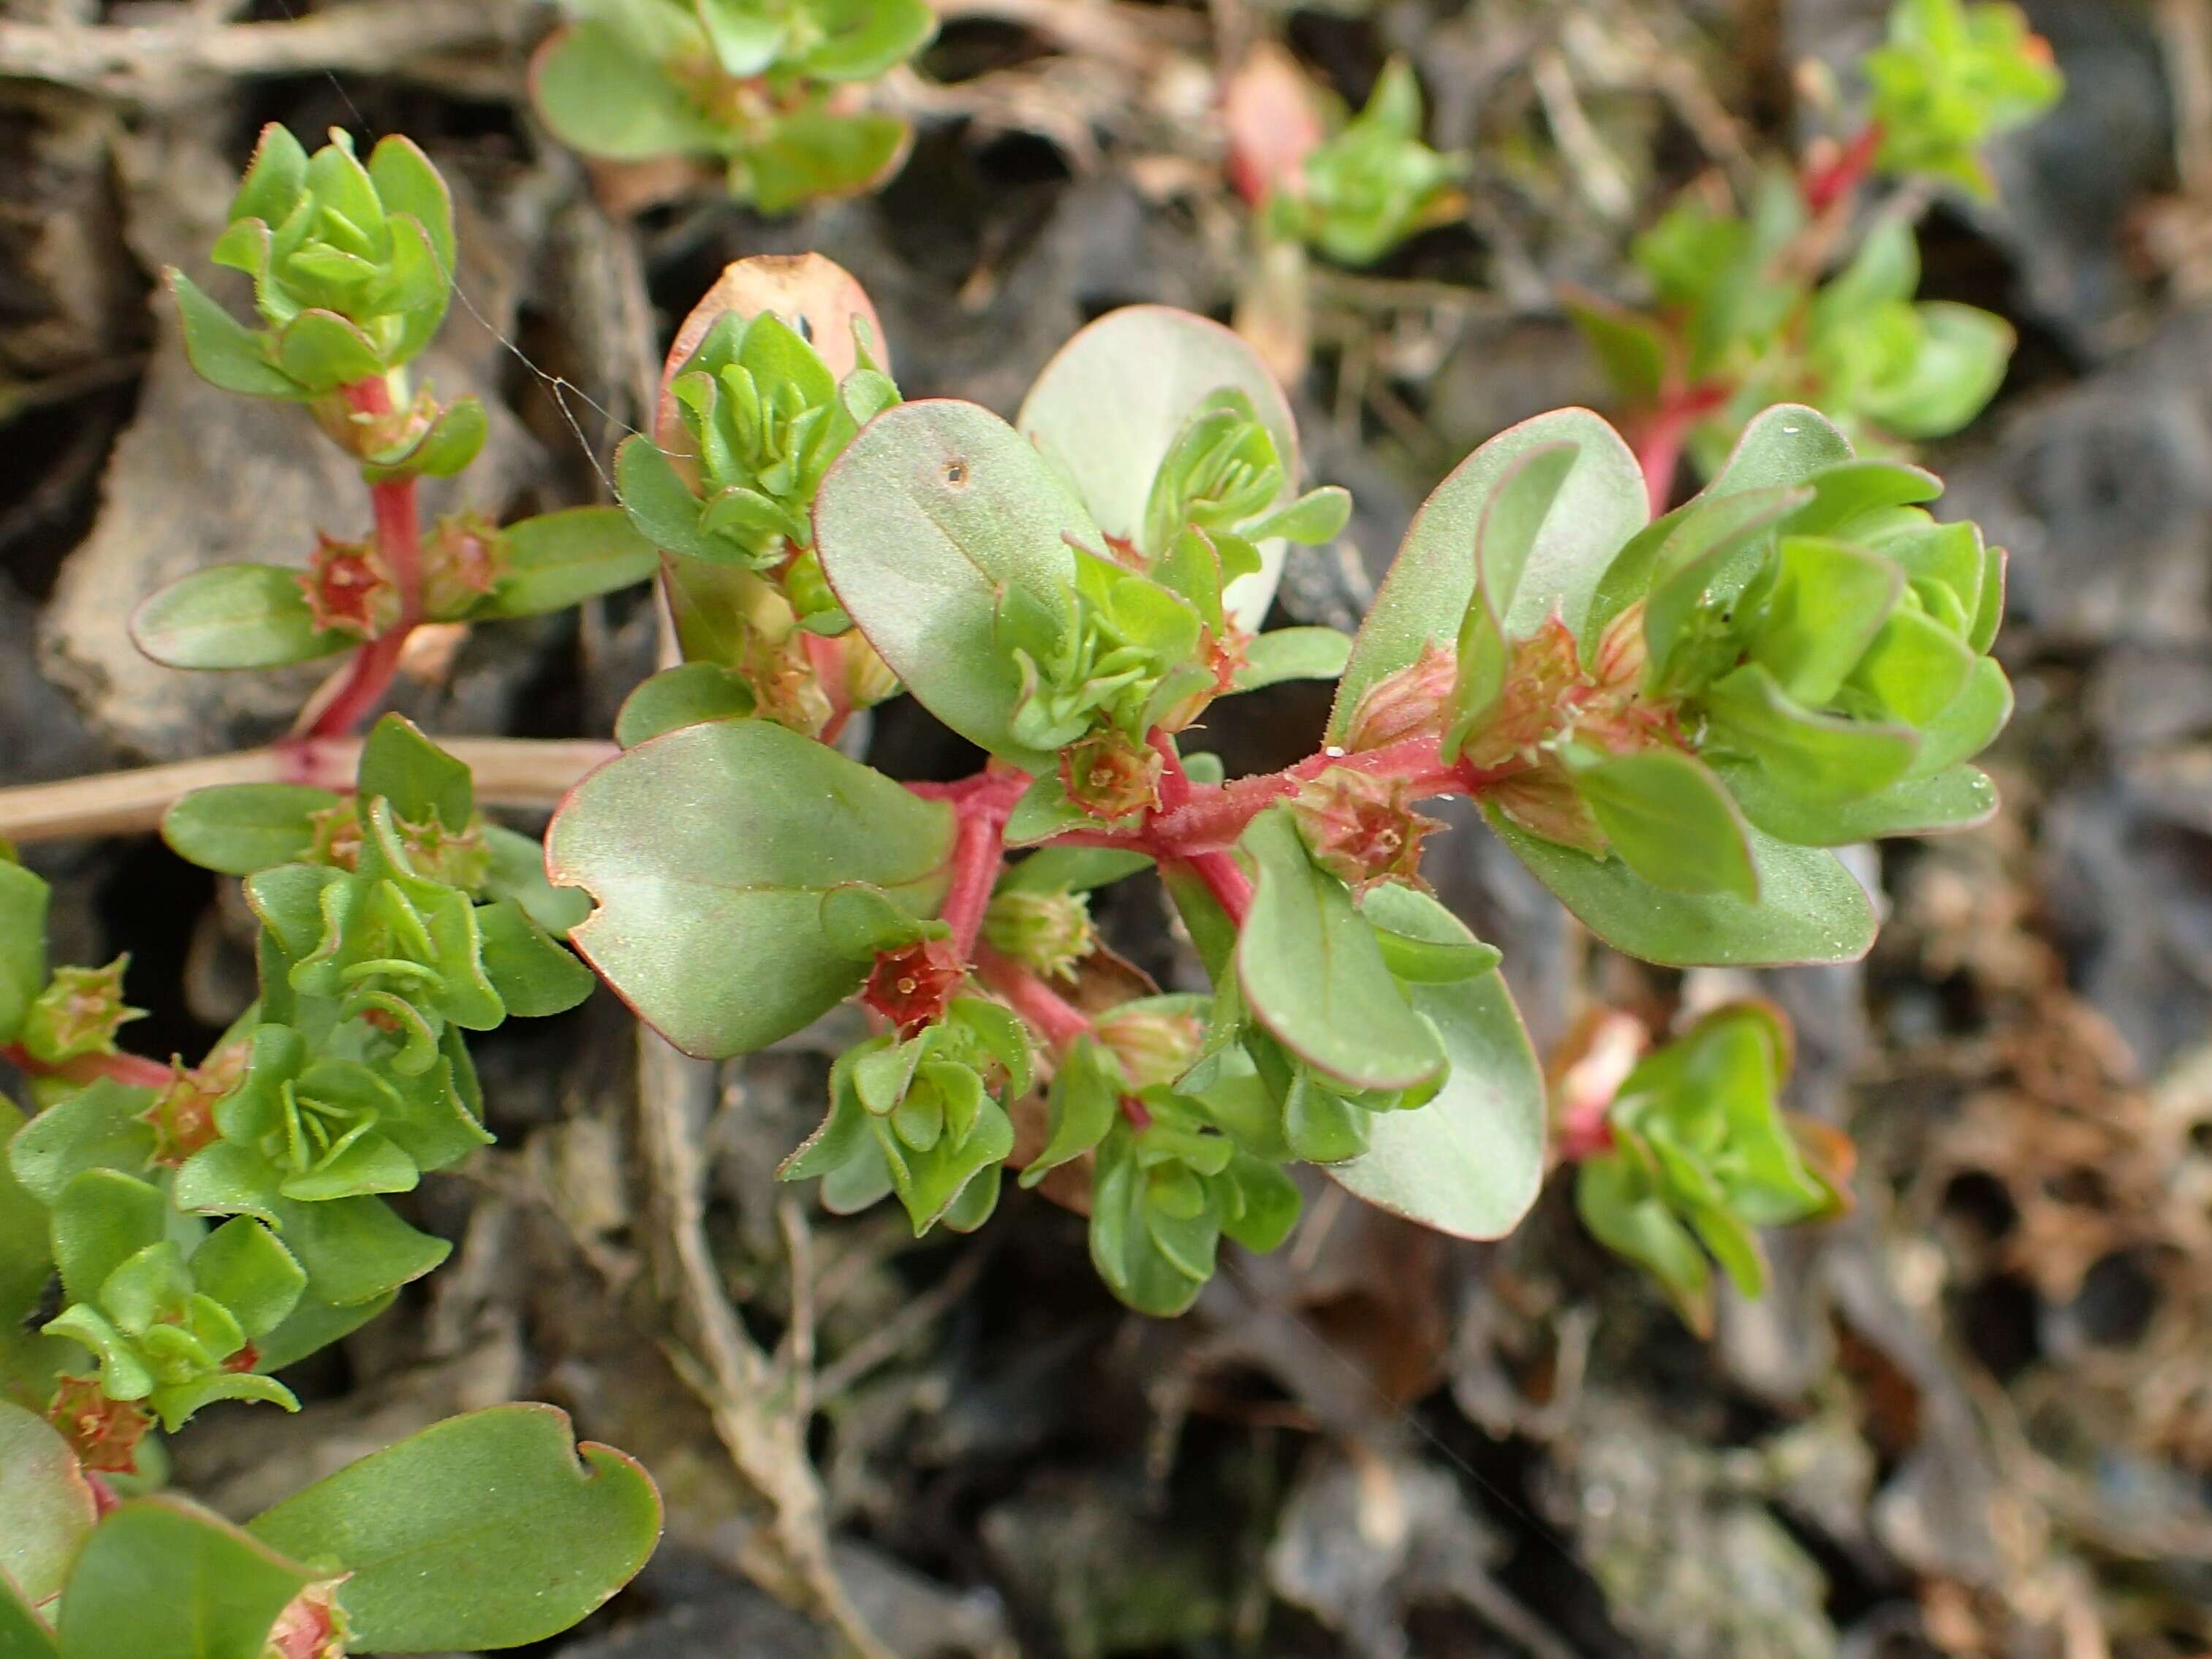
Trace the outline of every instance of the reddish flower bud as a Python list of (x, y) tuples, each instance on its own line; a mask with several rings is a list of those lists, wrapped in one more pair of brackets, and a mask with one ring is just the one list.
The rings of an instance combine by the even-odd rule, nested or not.
[(343, 1579), (332, 1579), (306, 1587), (286, 1606), (269, 1632), (263, 1659), (343, 1659), (347, 1651), (348, 1628), (343, 1613), (335, 1601), (334, 1592)]
[(1060, 751), (1061, 778), (1069, 799), (1090, 817), (1110, 822), (1158, 805), (1158, 787), (1164, 764), (1159, 752), (1113, 728), (1096, 732)]
[(1422, 886), (1419, 871), (1420, 839), (1442, 823), (1412, 811), (1412, 788), (1404, 779), (1377, 777), (1349, 767), (1332, 767), (1304, 783), (1289, 805), (1316, 862), (1359, 891), (1386, 879)]
[(889, 951), (879, 952), (861, 994), (865, 1005), (892, 1023), (902, 1039), (910, 1038), (943, 1018), (953, 994), (965, 975), (965, 964), (949, 939), (927, 939)]
[(1611, 844), (1587, 804), (1563, 768), (1547, 757), (1544, 763), (1485, 787), (1481, 799), (1528, 833), (1603, 859)]
[(240, 1042), (209, 1055), (197, 1069), (173, 1063), (173, 1079), (142, 1119), (155, 1131), (154, 1162), (167, 1167), (180, 1167), (187, 1158), (219, 1138), (212, 1112), (216, 1103), (233, 1091), (244, 1073), (251, 1046)]
[(99, 969), (64, 967), (55, 969), (50, 984), (33, 1002), (22, 1023), (19, 1041), (35, 1060), (55, 1066), (85, 1055), (114, 1052), (116, 1034), (122, 1024), (143, 1017), (143, 1011), (126, 1006), (122, 997), (123, 974), (129, 959), (126, 955)]
[(74, 1451), (82, 1468), (88, 1474), (131, 1474), (137, 1471), (137, 1449), (153, 1424), (153, 1417), (135, 1402), (111, 1400), (101, 1390), (97, 1377), (65, 1375), (59, 1378), (48, 1419)]
[(1414, 663), (1371, 684), (1355, 707), (1345, 745), (1351, 753), (1376, 749), (1411, 737), (1439, 735), (1446, 702), (1453, 690), (1457, 671), (1456, 655), (1450, 647), (1431, 641)]
[(422, 592), (425, 611), (434, 619), (464, 615), (480, 599), (490, 593), (507, 565), (507, 539), (493, 524), (474, 511), (441, 517), (424, 540), (422, 549)]
[(1576, 639), (1556, 612), (1531, 637), (1513, 642), (1501, 697), (1462, 750), (1462, 758), (1480, 769), (1495, 769), (1517, 763), (1534, 763), (1541, 744), (1570, 726), (1593, 684), (1580, 665)]
[(398, 623), (402, 610), (401, 594), (381, 554), (372, 544), (339, 541), (319, 533), (310, 568), (298, 578), (317, 629), (349, 633), (363, 640), (376, 637)]

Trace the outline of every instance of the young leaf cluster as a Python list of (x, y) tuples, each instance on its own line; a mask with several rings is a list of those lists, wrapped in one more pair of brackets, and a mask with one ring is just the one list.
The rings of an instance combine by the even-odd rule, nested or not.
[[(198, 1066), (118, 1063), (112, 1036), (124, 1014), (111, 969), (94, 988), (63, 969), (0, 1028), (42, 1105), (9, 1139), (7, 1160), (16, 1194), (46, 1213), (42, 1257), (59, 1276), (62, 1304), (10, 1387), (40, 1398), (59, 1366), (92, 1361), (106, 1451), (127, 1468), (131, 1449), (106, 1430), (155, 1417), (170, 1431), (217, 1398), (295, 1403), (268, 1374), (344, 1335), (446, 1256), (447, 1245), (404, 1223), (385, 1200), (489, 1142), (464, 1033), (571, 1007), (590, 992), (592, 977), (555, 939), (580, 906), (544, 884), (535, 843), (480, 819), (465, 770), (397, 716), (387, 716), (363, 747), (358, 791), (349, 798), (298, 786), (237, 786), (186, 795), (168, 815), (172, 846), (208, 868), (242, 876), (259, 924), (260, 998)], [(12, 895), (4, 936), (10, 983), (33, 985), (44, 969), (43, 886), (27, 870), (3, 865), (0, 886)]]
[(655, 552), (613, 507), (559, 510), (500, 527), (468, 511), (420, 526), (413, 487), (418, 478), (456, 477), (478, 455), (489, 429), (483, 405), (472, 396), (441, 404), (427, 386), (411, 391), (406, 368), (438, 332), (452, 293), (456, 254), (450, 195), (435, 169), (409, 139), (382, 139), (364, 167), (342, 131), (311, 157), (283, 125), (266, 127), (213, 254), (216, 263), (251, 272), (263, 328), (251, 331), (179, 271), (169, 272), (191, 362), (205, 380), (230, 391), (305, 402), (325, 431), (357, 461), (378, 506), (375, 532), (362, 540), (319, 534), (306, 569), (261, 563), (219, 563), (171, 583), (146, 600), (132, 620), (134, 639), (154, 660), (185, 669), (271, 668), (402, 640), (415, 625), (541, 616), (649, 577)]
[(618, 163), (677, 159), (720, 167), (731, 195), (769, 213), (786, 213), (809, 202), (870, 190), (897, 168), (911, 138), (905, 118), (866, 108), (864, 88), (914, 57), (934, 35), (935, 16), (924, 0), (572, 0), (574, 21), (547, 41), (532, 64), (532, 97), (540, 117), (561, 140), (586, 155)]
[(1858, 137), (1792, 169), (1770, 168), (1740, 211), (1716, 191), (1688, 191), (1635, 244), (1632, 260), (1650, 283), (1652, 309), (1643, 314), (1583, 295), (1570, 307), (1620, 396), (1644, 424), (1675, 443), (1686, 432), (1692, 457), (1709, 477), (1753, 415), (1778, 401), (1808, 404), (1875, 451), (1952, 434), (1979, 414), (2000, 386), (2014, 344), (2012, 328), (1995, 314), (1956, 302), (1917, 300), (1921, 265), (1906, 197), (1875, 211), (1855, 251), (1837, 257), (1861, 185), (1869, 175), (1941, 181), (1986, 197), (1992, 189), (1981, 151), (1991, 137), (2033, 120), (2055, 102), (2062, 86), (2046, 46), (2011, 5), (1948, 0), (1897, 0), (1887, 42), (1863, 61), (1869, 100)]
[(1413, 70), (1403, 59), (1394, 58), (1385, 64), (1364, 106), (1335, 132), (1309, 149), (1298, 167), (1272, 182), (1258, 205), (1261, 232), (1267, 236), (1304, 244), (1337, 264), (1357, 267), (1374, 264), (1412, 236), (1456, 216), (1463, 204), (1456, 185), (1468, 169), (1468, 157), (1462, 152), (1438, 152), (1424, 143), (1425, 103)]
[(1839, 1152), (1832, 1132), (1780, 1110), (1775, 1096), (1790, 1064), (1790, 1031), (1778, 1012), (1765, 1005), (1747, 1003), (1717, 1009), (1641, 1064), (1626, 1079), (1606, 1115), (1610, 1146), (1577, 1166), (1575, 1200), (1591, 1235), (1649, 1272), (1692, 1328), (1711, 1334), (1714, 1298), (1712, 1265), (1717, 1262), (1741, 1294), (1756, 1297), (1765, 1290), (1769, 1271), (1754, 1229), (1799, 1222), (1847, 1207), (1848, 1157)]

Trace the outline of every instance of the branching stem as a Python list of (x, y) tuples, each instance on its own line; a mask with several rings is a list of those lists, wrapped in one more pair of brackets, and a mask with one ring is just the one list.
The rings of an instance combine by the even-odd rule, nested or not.
[(174, 1076), (170, 1066), (140, 1056), (124, 1053), (86, 1055), (57, 1064), (40, 1060), (18, 1043), (0, 1045), (0, 1057), (29, 1077), (57, 1079), (76, 1085), (85, 1085), (106, 1079), (129, 1085), (160, 1090), (167, 1088)]
[[(392, 626), (356, 650), (345, 681), (315, 715), (305, 735), (315, 738), (343, 736), (356, 729), (383, 699), (396, 672), (410, 635), (422, 618), (422, 555), (416, 481), (411, 477), (371, 485), (377, 548), (400, 594), (400, 614)], [(344, 400), (356, 414), (374, 418), (391, 415), (392, 409), (388, 386), (382, 377), (373, 377), (343, 387)]]

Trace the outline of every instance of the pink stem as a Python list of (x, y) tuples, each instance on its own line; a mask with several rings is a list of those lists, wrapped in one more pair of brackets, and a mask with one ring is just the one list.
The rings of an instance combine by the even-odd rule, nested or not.
[(1057, 1053), (1065, 1053), (1079, 1037), (1089, 1035), (1094, 1030), (1093, 1022), (1027, 968), (987, 945), (980, 945), (973, 956), (975, 971), (988, 987), (998, 994)]
[[(345, 683), (317, 715), (306, 734), (309, 738), (343, 736), (357, 727), (383, 699), (396, 672), (409, 635), (422, 619), (422, 548), (415, 479), (408, 477), (370, 486), (377, 545), (400, 593), (401, 612), (394, 625), (356, 650)], [(389, 388), (382, 377), (373, 377), (343, 388), (347, 404), (357, 413), (378, 417), (392, 412)]]
[(1644, 427), (1634, 448), (1645, 479), (1651, 514), (1656, 519), (1671, 507), (1680, 459), (1689, 434), (1698, 422), (1726, 401), (1727, 389), (1711, 385), (1668, 391)]
[(1869, 175), (1883, 136), (1880, 124), (1871, 122), (1825, 164), (1808, 169), (1800, 185), (1808, 211), (1818, 218), (1856, 192)]
[(1139, 838), (1165, 855), (1190, 860), (1194, 854), (1232, 847), (1251, 819), (1270, 805), (1295, 793), (1304, 782), (1335, 767), (1382, 777), (1404, 779), (1419, 797), (1473, 793), (1487, 779), (1463, 764), (1443, 761), (1437, 738), (1410, 738), (1380, 748), (1347, 754), (1322, 751), (1281, 772), (1240, 779), (1223, 786), (1194, 786), (1172, 759), (1163, 778), (1162, 809), (1146, 826)]
[(18, 1043), (0, 1045), (0, 1059), (4, 1059), (28, 1076), (52, 1078), (79, 1085), (106, 1079), (131, 1086), (166, 1089), (173, 1079), (173, 1067), (143, 1057), (127, 1054), (89, 1054), (57, 1064), (39, 1060)]
[(952, 929), (952, 943), (963, 960), (973, 959), (984, 915), (1004, 857), (1003, 833), (1012, 803), (987, 802), (983, 806), (963, 811), (959, 818), (953, 854), (951, 884), (939, 916)]

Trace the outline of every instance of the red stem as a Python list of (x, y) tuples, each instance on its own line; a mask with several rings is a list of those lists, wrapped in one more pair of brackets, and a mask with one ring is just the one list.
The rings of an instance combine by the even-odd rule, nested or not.
[[(401, 613), (393, 626), (356, 650), (345, 682), (318, 714), (305, 734), (308, 738), (343, 736), (356, 729), (380, 703), (397, 671), (407, 639), (422, 618), (422, 547), (415, 479), (409, 477), (371, 485), (376, 543), (401, 597)], [(373, 377), (343, 388), (345, 401), (356, 413), (374, 417), (390, 415), (392, 408), (388, 386), (382, 377)]]
[(1668, 390), (1643, 428), (1634, 449), (1646, 482), (1651, 514), (1655, 518), (1665, 513), (1672, 504), (1677, 473), (1688, 436), (1698, 421), (1727, 401), (1728, 388), (1710, 385)]
[(952, 942), (964, 961), (974, 957), (982, 920), (1004, 860), (1004, 826), (1030, 781), (1026, 774), (994, 764), (982, 772), (951, 784), (922, 782), (908, 784), (909, 792), (925, 799), (946, 800), (953, 805), (958, 816), (949, 888), (939, 916), (952, 929)]
[(1079, 1037), (1089, 1035), (1095, 1030), (1091, 1018), (1068, 1002), (1027, 968), (987, 945), (980, 945), (973, 956), (977, 975), (1057, 1053), (1064, 1053)]
[(1821, 165), (1807, 168), (1800, 185), (1808, 211), (1818, 218), (1854, 194), (1869, 174), (1883, 135), (1880, 124), (1870, 122), (1852, 140)]
[(1336, 767), (1407, 781), (1419, 797), (1474, 793), (1486, 777), (1463, 764), (1443, 761), (1437, 738), (1409, 738), (1376, 749), (1352, 753), (1324, 750), (1280, 772), (1239, 779), (1223, 786), (1194, 786), (1172, 757), (1162, 781), (1162, 808), (1136, 837), (1107, 844), (1139, 845), (1160, 855), (1194, 861), (1194, 854), (1231, 848), (1253, 817), (1322, 773)]
[(0, 1056), (29, 1077), (52, 1078), (82, 1086), (106, 1078), (131, 1086), (166, 1089), (174, 1076), (172, 1066), (131, 1054), (91, 1054), (58, 1063), (44, 1062), (28, 1053), (20, 1043), (0, 1044)]

